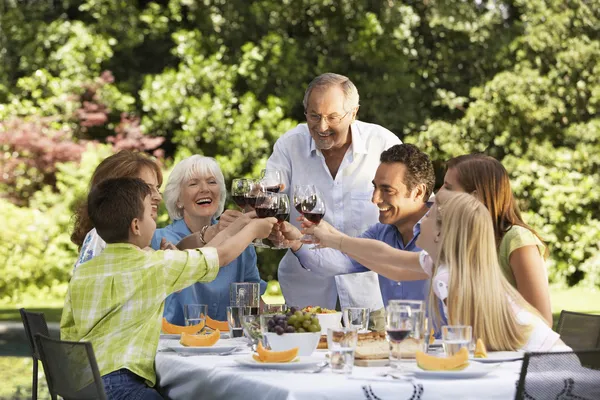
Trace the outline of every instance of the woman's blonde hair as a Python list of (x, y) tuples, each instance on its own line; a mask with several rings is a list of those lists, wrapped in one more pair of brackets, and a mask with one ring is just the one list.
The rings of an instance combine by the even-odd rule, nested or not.
[[(432, 276), (435, 276), (440, 265), (445, 265), (448, 269), (449, 279), (448, 286), (448, 324), (453, 325), (471, 325), (473, 329), (473, 337), (482, 339), (489, 350), (516, 350), (523, 347), (528, 337), (528, 327), (519, 324), (511, 303), (516, 303), (517, 307), (539, 315), (510, 284), (503, 275), (498, 261), (493, 223), (489, 212), (483, 204), (470, 194), (449, 192), (436, 196), (437, 208), (437, 223), (441, 231), (440, 255), (435, 261)], [(430, 288), (429, 301), (430, 307), (438, 303)], [(439, 306), (429, 315), (435, 315), (437, 321), (441, 320)]]

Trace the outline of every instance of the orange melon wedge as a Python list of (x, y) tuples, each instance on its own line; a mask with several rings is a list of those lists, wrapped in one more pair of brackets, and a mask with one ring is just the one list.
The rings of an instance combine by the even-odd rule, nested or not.
[(256, 361), (266, 363), (281, 363), (290, 362), (294, 360), (297, 356), (299, 348), (297, 347), (289, 350), (283, 351), (274, 351), (268, 350), (263, 347), (261, 342), (259, 340), (257, 350), (258, 355), (253, 355), (253, 357)]
[(477, 358), (487, 358), (488, 354), (487, 353), (486, 347), (481, 338), (478, 338), (476, 344), (476, 348), (474, 353), (474, 357)]
[(200, 331), (204, 328), (205, 323), (200, 323), (196, 325), (186, 326), (181, 326), (169, 323), (164, 317), (162, 321), (162, 326), (161, 328), (164, 333), (171, 334), (180, 334), (185, 333), (192, 334), (196, 333)]
[(442, 371), (461, 370), (465, 368), (469, 365), (468, 359), (469, 357), (469, 353), (466, 347), (462, 347), (457, 353), (450, 357), (438, 357), (427, 354), (420, 351), (416, 351), (416, 359), (418, 367), (424, 370), (435, 371)]
[(214, 330), (227, 331), (229, 330), (229, 326), (227, 322), (228, 321), (218, 321), (213, 319), (208, 316), (206, 316), (206, 326)]
[(214, 345), (220, 338), (220, 330), (216, 330), (211, 333), (204, 335), (195, 335), (182, 332), (180, 342), (183, 346), (196, 347), (209, 347)]

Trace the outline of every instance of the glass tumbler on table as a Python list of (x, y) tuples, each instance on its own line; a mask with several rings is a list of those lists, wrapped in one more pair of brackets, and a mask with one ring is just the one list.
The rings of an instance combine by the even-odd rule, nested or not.
[(329, 360), (332, 373), (351, 374), (353, 368), (355, 351), (358, 337), (358, 333), (356, 329), (349, 328), (333, 329), (328, 329), (327, 338), (329, 354)]
[(368, 331), (369, 320), (370, 312), (368, 308), (348, 307), (342, 308), (342, 315), (344, 326), (348, 328), (352, 328), (357, 329), (359, 333), (363, 333)]
[(260, 297), (260, 284), (257, 282), (235, 282), (230, 284), (230, 306), (250, 307), (250, 314), (255, 315), (259, 315)]
[[(184, 304), (184, 316), (185, 326), (191, 326), (200, 324), (204, 327), (206, 320), (208, 306), (204, 304)], [(200, 332), (203, 328), (198, 331)]]
[(236, 338), (243, 337), (243, 317), (246, 315), (251, 315), (249, 307), (237, 306), (227, 306), (227, 320), (229, 327), (231, 338)]
[(457, 353), (462, 347), (466, 347), (468, 350), (472, 340), (472, 327), (467, 325), (452, 325), (448, 326), (442, 326), (442, 343), (446, 356), (451, 356)]
[(242, 323), (244, 335), (248, 341), (253, 351), (256, 351), (256, 347), (260, 339), (261, 341), (263, 336), (261, 328), (260, 316), (256, 315), (244, 315), (242, 318)]

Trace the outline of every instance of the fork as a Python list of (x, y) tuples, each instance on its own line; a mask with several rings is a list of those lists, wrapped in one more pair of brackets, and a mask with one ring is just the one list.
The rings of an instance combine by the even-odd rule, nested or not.
[(241, 347), (234, 347), (234, 348), (224, 352), (218, 353), (219, 356), (225, 356), (230, 355), (238, 351), (240, 351), (244, 349)]
[(324, 361), (320, 363), (316, 366), (318, 367), (306, 373), (313, 374), (314, 374), (322, 372), (329, 364), (329, 362), (328, 361)]

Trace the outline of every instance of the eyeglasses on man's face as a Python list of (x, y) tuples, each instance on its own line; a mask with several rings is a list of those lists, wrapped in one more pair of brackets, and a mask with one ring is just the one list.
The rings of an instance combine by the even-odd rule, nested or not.
[(306, 117), (308, 122), (313, 123), (320, 123), (324, 119), (327, 125), (334, 127), (340, 124), (343, 119), (351, 112), (349, 111), (342, 116), (337, 115), (337, 114), (325, 116), (320, 115), (320, 114), (305, 112)]

